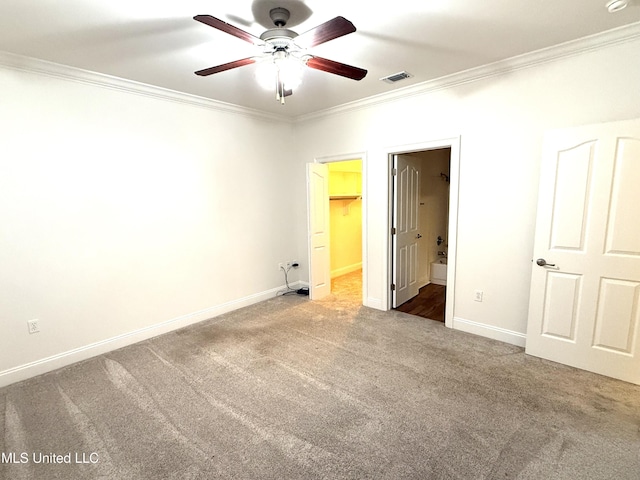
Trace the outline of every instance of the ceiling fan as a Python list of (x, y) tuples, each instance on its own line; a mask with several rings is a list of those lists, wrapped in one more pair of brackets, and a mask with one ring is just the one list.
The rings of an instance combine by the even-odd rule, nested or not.
[(239, 67), (259, 62), (265, 66), (266, 74), (276, 89), (276, 99), (283, 104), (285, 97), (291, 95), (301, 80), (301, 71), (304, 66), (356, 80), (360, 80), (366, 76), (366, 70), (306, 53), (306, 48), (310, 48), (356, 31), (355, 26), (348, 20), (340, 16), (326, 22), (300, 35), (291, 30), (284, 28), (290, 17), (289, 10), (280, 7), (271, 9), (269, 15), (275, 27), (267, 30), (258, 37), (210, 15), (197, 15), (193, 19), (200, 22), (263, 48), (262, 55), (242, 59), (197, 71), (195, 75), (206, 76)]

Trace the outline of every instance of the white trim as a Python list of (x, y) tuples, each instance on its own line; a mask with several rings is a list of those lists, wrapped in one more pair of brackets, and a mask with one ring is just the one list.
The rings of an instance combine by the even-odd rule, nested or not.
[(454, 317), (453, 322), (453, 329), (463, 331), (518, 346), (524, 348), (526, 343), (526, 334), (510, 330), (465, 319)]
[(359, 262), (354, 264), (339, 268), (331, 271), (331, 277), (333, 278), (348, 274), (359, 270), (362, 269), (362, 262)]
[[(24, 380), (127, 346), (194, 324), (213, 318), (228, 312), (273, 298), (280, 291), (286, 290), (286, 285), (282, 286), (234, 300), (199, 311), (191, 313), (117, 336), (22, 365), (0, 372), (0, 388)], [(302, 282), (295, 282), (291, 287), (299, 287), (306, 284)]]
[(9, 68), (117, 90), (144, 96), (202, 107), (220, 111), (287, 123), (295, 123), (361, 109), (435, 91), (500, 75), (523, 69), (619, 44), (633, 41), (640, 37), (640, 21), (631, 24), (538, 50), (451, 74), (445, 76), (326, 109), (294, 117), (288, 117), (163, 88), (99, 73), (33, 58), (0, 51), (0, 65)]
[(346, 113), (419, 95), (423, 95), (431, 92), (506, 74), (568, 57), (574, 56), (615, 45), (633, 41), (640, 37), (640, 22), (638, 22), (585, 37), (491, 63), (447, 75), (409, 86), (340, 105), (330, 108), (295, 117), (296, 123), (337, 114)]
[(313, 163), (321, 163), (326, 164), (336, 162), (348, 161), (355, 160), (362, 160), (366, 154), (365, 152), (356, 152), (352, 153), (341, 154), (329, 155), (315, 158)]
[(0, 51), (0, 66), (16, 70), (109, 89), (151, 98), (196, 106), (227, 113), (236, 114), (256, 118), (292, 124), (294, 120), (292, 118), (211, 99), (125, 79), (33, 58)]
[(380, 298), (368, 297), (365, 301), (364, 306), (378, 310), (384, 311), (388, 311), (388, 309), (383, 303)]

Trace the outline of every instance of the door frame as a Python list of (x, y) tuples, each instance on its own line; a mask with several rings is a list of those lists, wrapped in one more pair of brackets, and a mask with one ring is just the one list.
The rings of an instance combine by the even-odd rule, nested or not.
[[(315, 158), (313, 163), (320, 164), (326, 164), (352, 160), (361, 160), (362, 166), (362, 232), (362, 303), (365, 304), (365, 301), (368, 297), (368, 287), (367, 274), (368, 268), (366, 260), (368, 258), (367, 237), (366, 233), (367, 231), (368, 208), (367, 195), (367, 174), (368, 168), (366, 152), (352, 152), (354, 153), (332, 155)], [(326, 260), (330, 263), (330, 257)], [(309, 266), (311, 264), (309, 256)]]
[(445, 138), (418, 143), (391, 147), (384, 150), (387, 157), (388, 196), (387, 241), (387, 302), (386, 306), (388, 311), (392, 309), (393, 296), (391, 290), (391, 285), (393, 281), (394, 266), (393, 261), (393, 241), (391, 230), (393, 223), (394, 200), (393, 191), (393, 156), (446, 148), (450, 148), (450, 177), (448, 233), (447, 284), (445, 306), (445, 327), (453, 328), (455, 310), (454, 310), (456, 283), (457, 236), (458, 224), (459, 194), (460, 148), (460, 136)]

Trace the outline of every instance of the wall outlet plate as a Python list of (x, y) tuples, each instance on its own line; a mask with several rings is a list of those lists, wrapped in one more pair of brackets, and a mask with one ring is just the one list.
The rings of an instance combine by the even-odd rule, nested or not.
[(40, 332), (39, 321), (38, 319), (28, 320), (27, 322), (29, 334), (32, 334)]

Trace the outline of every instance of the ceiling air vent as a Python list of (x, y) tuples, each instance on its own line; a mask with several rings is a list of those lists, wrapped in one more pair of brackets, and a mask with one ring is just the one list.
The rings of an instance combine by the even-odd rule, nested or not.
[(379, 79), (387, 83), (392, 84), (405, 79), (414, 76), (405, 71), (401, 71), (403, 72), (396, 73)]

